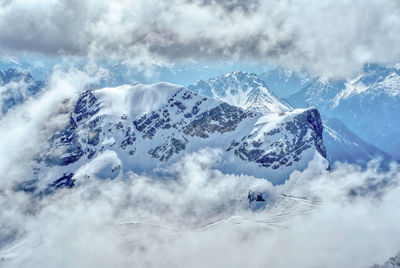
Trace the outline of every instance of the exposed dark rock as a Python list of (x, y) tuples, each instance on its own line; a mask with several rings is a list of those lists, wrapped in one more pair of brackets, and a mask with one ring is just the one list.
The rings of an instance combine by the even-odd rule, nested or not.
[(254, 192), (250, 190), (248, 193), (248, 198), (250, 203), (254, 201), (259, 202), (263, 202), (267, 201), (263, 198), (263, 193), (261, 192)]
[(155, 158), (158, 159), (163, 162), (167, 162), (173, 155), (173, 154), (177, 154), (182, 151), (186, 148), (187, 140), (183, 138), (184, 139), (171, 138), (171, 139), (161, 145), (156, 147), (157, 148), (151, 149), (148, 153), (151, 155)]
[(224, 134), (223, 133), (235, 130), (242, 120), (253, 115), (251, 112), (247, 112), (239, 108), (223, 103), (218, 106), (210, 110), (206, 111), (195, 117), (195, 119), (186, 126), (183, 131), (186, 135), (193, 136), (197, 136), (203, 138), (208, 138), (210, 134), (217, 132)]
[(36, 191), (38, 187), (37, 186), (37, 180), (35, 179), (33, 180), (29, 180), (21, 182), (17, 184), (13, 187), (13, 190), (17, 192), (20, 191), (26, 192), (28, 193), (32, 193)]
[(50, 185), (51, 187), (60, 188), (72, 188), (75, 184), (75, 180), (73, 179), (72, 178), (74, 174), (72, 173), (67, 173), (69, 174), (65, 174), (60, 178), (55, 181), (51, 184)]
[(92, 116), (98, 112), (100, 108), (99, 109), (99, 105), (96, 101), (96, 98), (91, 91), (84, 91), (80, 96), (75, 106), (74, 113), (76, 116), (76, 121), (78, 122), (82, 120)]
[[(78, 123), (82, 124), (82, 120), (87, 119), (96, 114), (99, 110), (99, 105), (96, 101), (95, 97), (91, 91), (85, 91), (80, 96), (71, 115), (69, 124), (62, 130), (51, 137), (48, 147), (43, 149), (44, 153), (39, 157), (39, 161), (43, 160), (50, 166), (58, 165), (65, 166), (77, 161), (85, 154), (79, 141), (79, 137), (75, 130), (77, 129)], [(98, 117), (86, 124), (86, 127), (90, 130), (86, 138), (85, 142), (90, 145), (95, 146), (99, 143), (99, 133), (101, 132), (101, 128), (97, 127), (101, 118)], [(54, 155), (54, 151), (58, 149), (63, 149), (63, 153)]]
[(128, 127), (125, 133), (125, 137), (122, 141), (120, 145), (120, 148), (125, 149), (130, 145), (133, 145), (136, 140), (136, 136), (134, 131), (129, 127)]

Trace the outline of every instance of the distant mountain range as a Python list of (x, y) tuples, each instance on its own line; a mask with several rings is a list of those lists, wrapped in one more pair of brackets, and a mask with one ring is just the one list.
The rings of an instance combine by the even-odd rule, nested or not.
[[(303, 96), (297, 98), (298, 103), (289, 98), (287, 103), (284, 99), (278, 100), (266, 84), (255, 74), (240, 72), (233, 72), (204, 81), (202, 79), (193, 85), (188, 86), (189, 89), (208, 96), (219, 99), (241, 108), (264, 113), (276, 113), (286, 111), (293, 109), (288, 103), (293, 102), (295, 107), (306, 108), (313, 105), (307, 105), (307, 99)], [(326, 117), (325, 116), (323, 137), (327, 152), (328, 158), (332, 164), (337, 161), (355, 163), (365, 166), (371, 159), (378, 158), (390, 162), (391, 156), (375, 146), (360, 138), (343, 124), (339, 119)], [(330, 99), (326, 96), (332, 97), (336, 94), (330, 93), (336, 89), (337, 84), (321, 78), (315, 78), (310, 80), (305, 86), (308, 95), (313, 96), (317, 96), (324, 93), (327, 101)], [(284, 72), (283, 69), (278, 69), (273, 72), (269, 72), (272, 78), (272, 74), (278, 75), (277, 80), (286, 80), (284, 75), (288, 75), (287, 79), (288, 81), (294, 77), (304, 77), (291, 72)], [(253, 99), (264, 99), (256, 103), (259, 105), (253, 105)], [(324, 98), (321, 98), (320, 107), (325, 107)], [(303, 94), (303, 90), (299, 92), (295, 96)], [(267, 98), (262, 98), (262, 96), (272, 96)], [(297, 84), (300, 88), (301, 83)]]
[(362, 139), (387, 152), (397, 159), (400, 159), (400, 122), (397, 117), (400, 113), (400, 69), (396, 67), (384, 66), (371, 64), (366, 66), (363, 73), (354, 79), (350, 80), (336, 80), (324, 78), (314, 78), (298, 92), (288, 97), (287, 100), (292, 106), (298, 108), (312, 106), (316, 107), (324, 118), (335, 118), (341, 121), (353, 132)]

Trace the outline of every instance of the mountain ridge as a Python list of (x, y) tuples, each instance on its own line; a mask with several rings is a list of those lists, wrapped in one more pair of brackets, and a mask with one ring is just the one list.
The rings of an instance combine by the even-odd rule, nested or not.
[[(33, 175), (32, 179), (18, 186), (19, 190), (31, 190), (37, 194), (51, 192), (53, 188), (71, 187), (81, 182), (81, 173), (90, 177), (115, 178), (126, 172), (150, 172), (167, 166), (182, 158), (186, 154), (206, 147), (219, 148), (224, 158), (219, 168), (224, 172), (249, 175), (266, 178), (275, 184), (283, 183), (292, 171), (305, 169), (316, 153), (326, 158), (326, 153), (322, 138), (322, 124), (318, 111), (314, 109), (301, 109), (279, 115), (275, 114), (265, 115), (249, 111), (191, 92), (183, 87), (164, 83), (149, 85), (128, 85), (115, 88), (107, 88), (82, 92), (71, 113), (70, 121), (65, 128), (58, 131), (52, 135), (32, 164)], [(140, 102), (142, 106), (131, 105)]]

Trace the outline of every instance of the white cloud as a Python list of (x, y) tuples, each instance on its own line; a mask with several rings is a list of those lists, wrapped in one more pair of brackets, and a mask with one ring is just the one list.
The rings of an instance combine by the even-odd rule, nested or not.
[[(186, 157), (159, 178), (132, 174), (121, 180), (91, 180), (77, 188), (58, 192), (35, 203), (33, 214), (26, 213), (27, 198), (13, 193), (2, 194), (2, 206), (9, 209), (3, 210), (1, 232), (5, 232), (6, 219), (12, 219), (12, 226), (18, 227), (20, 237), (12, 248), (4, 247), (0, 250), (0, 255), (8, 267), (111, 267), (158, 267), (162, 266), (183, 267), (237, 267), (250, 266), (289, 267), (367, 267), (376, 262), (380, 263), (398, 251), (400, 242), (394, 238), (399, 236), (397, 205), (399, 201), (400, 187), (396, 184), (380, 184), (383, 180), (395, 181), (399, 179), (398, 166), (385, 173), (379, 173), (372, 167), (365, 171), (349, 165), (342, 165), (335, 171), (329, 172), (324, 169), (326, 163), (316, 158), (306, 171), (294, 173), (286, 185), (275, 187), (265, 180), (244, 176), (236, 176), (222, 173), (213, 167), (218, 161), (219, 152), (214, 150), (204, 150)], [(247, 193), (249, 189), (263, 191), (268, 198), (265, 208), (254, 210), (248, 208)], [(361, 188), (375, 183), (379, 189), (370, 188), (367, 192)], [(350, 195), (352, 188), (359, 194)], [(376, 192), (382, 193), (376, 198)], [(12, 206), (3, 206), (12, 202)]]
[(141, 68), (157, 65), (169, 65), (179, 62), (210, 60), (235, 60), (250, 61), (255, 60), (284, 66), (294, 69), (304, 68), (318, 74), (350, 76), (368, 62), (394, 63), (400, 60), (400, 51), (396, 45), (400, 40), (400, 8), (397, 0), (339, 1), (277, 1), (273, 0), (265, 1), (184, 0), (162, 1), (150, 0), (130, 1), (126, 0), (102, 1), (84, 1), (48, 0), (39, 2), (22, 0), (0, 2), (0, 48), (16, 52), (40, 52), (52, 55), (60, 54), (122, 59)]

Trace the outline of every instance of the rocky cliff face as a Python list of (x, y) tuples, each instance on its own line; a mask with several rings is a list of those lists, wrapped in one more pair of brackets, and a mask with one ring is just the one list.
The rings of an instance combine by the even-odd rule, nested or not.
[[(263, 114), (249, 111), (197, 94), (182, 87), (162, 83), (153, 85), (126, 86), (82, 92), (77, 101), (66, 126), (52, 135), (32, 165), (33, 177), (27, 185), (18, 186), (23, 190), (29, 189), (38, 193), (49, 192), (51, 188), (71, 187), (80, 182), (76, 174), (84, 174), (88, 177), (115, 178), (126, 172), (147, 172), (166, 167), (180, 159), (187, 153), (206, 147), (217, 148), (223, 152), (223, 160), (219, 168), (226, 172), (254, 175), (265, 178), (275, 183), (282, 183), (294, 169), (304, 169), (316, 152), (326, 158), (325, 149), (322, 140), (322, 124), (318, 111), (314, 109), (297, 110), (292, 112), (277, 114)], [(87, 167), (96, 163), (95, 171)]]

